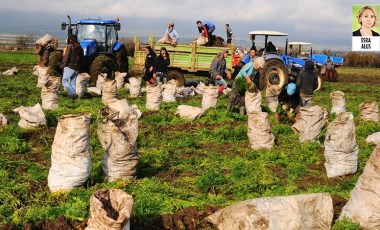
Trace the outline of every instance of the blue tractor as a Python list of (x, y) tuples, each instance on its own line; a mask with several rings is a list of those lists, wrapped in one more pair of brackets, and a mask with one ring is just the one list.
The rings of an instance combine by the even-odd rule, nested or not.
[(96, 81), (97, 77), (100, 73), (106, 73), (112, 76), (114, 71), (127, 72), (128, 70), (128, 58), (126, 49), (122, 42), (118, 41), (118, 32), (121, 27), (118, 20), (108, 19), (80, 19), (72, 21), (70, 16), (68, 14), (68, 23), (62, 21), (61, 28), (63, 30), (67, 30), (68, 37), (73, 34), (77, 36), (81, 46), (84, 51), (85, 63), (85, 71), (89, 73), (91, 77), (90, 81), (92, 82)]

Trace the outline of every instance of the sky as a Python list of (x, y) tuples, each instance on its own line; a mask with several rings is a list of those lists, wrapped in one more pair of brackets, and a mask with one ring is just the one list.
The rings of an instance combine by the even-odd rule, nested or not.
[[(52, 0), (17, 0), (15, 1), (3, 1), (0, 10), (0, 34), (33, 34), (38, 36), (48, 33), (56, 37), (65, 36), (64, 32), (60, 30), (60, 23), (67, 20), (66, 14), (74, 18), (114, 18), (119, 17), (122, 26), (120, 37), (146, 36), (153, 35), (158, 38), (164, 34), (167, 22), (175, 22), (175, 27), (183, 41), (194, 39), (199, 35), (196, 26), (196, 20), (211, 21), (217, 26), (214, 35), (226, 37), (225, 23), (229, 23), (236, 37), (235, 44), (250, 47), (248, 32), (255, 30), (269, 30), (287, 33), (289, 42), (294, 41), (312, 42), (314, 50), (330, 49), (336, 51), (351, 51), (352, 19), (352, 13), (353, 5), (380, 5), (378, 0), (357, 1), (349, 0), (290, 0), (286, 1), (274, 0), (259, 1), (255, 0), (171, 0), (66, 0), (62, 1)], [(281, 47), (285, 45), (285, 38), (272, 38), (273, 43)], [(263, 39), (257, 37), (257, 42), (260, 43)]]

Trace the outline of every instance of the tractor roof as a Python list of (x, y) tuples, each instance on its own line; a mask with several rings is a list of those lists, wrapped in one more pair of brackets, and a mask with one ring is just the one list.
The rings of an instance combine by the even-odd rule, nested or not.
[(249, 34), (252, 35), (258, 35), (273, 36), (288, 36), (288, 34), (280, 32), (274, 31), (250, 31)]
[(118, 23), (118, 21), (117, 20), (109, 19), (77, 19), (79, 20), (75, 20), (73, 21), (77, 23), (78, 24), (102, 24), (113, 25)]
[(304, 42), (290, 42), (287, 44), (292, 45), (312, 45), (312, 43)]

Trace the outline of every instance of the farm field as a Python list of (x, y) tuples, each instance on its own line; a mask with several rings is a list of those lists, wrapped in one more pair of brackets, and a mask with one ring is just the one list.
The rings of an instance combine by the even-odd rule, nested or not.
[[(131, 229), (163, 229), (171, 225), (168, 220), (181, 219), (177, 225), (178, 229), (184, 229), (183, 216), (192, 217), (197, 229), (214, 229), (211, 225), (204, 221), (205, 216), (219, 209), (238, 202), (253, 198), (327, 192), (333, 197), (334, 207), (334, 222), (333, 229), (360, 229), (358, 225), (347, 220), (336, 221), (341, 209), (347, 201), (354, 186), (375, 146), (366, 142), (365, 138), (372, 133), (380, 131), (380, 123), (360, 121), (359, 104), (368, 101), (380, 101), (380, 71), (376, 69), (343, 67), (338, 69), (339, 79), (334, 83), (326, 82), (324, 90), (315, 93), (312, 104), (321, 106), (330, 111), (331, 107), (330, 93), (337, 90), (343, 91), (346, 95), (346, 111), (353, 112), (356, 128), (356, 136), (359, 147), (359, 165), (357, 174), (333, 178), (327, 178), (324, 162), (324, 149), (323, 144), (327, 126), (324, 127), (318, 142), (299, 143), (299, 135), (294, 133), (289, 125), (274, 123), (274, 114), (269, 112), (272, 131), (275, 137), (275, 147), (270, 150), (251, 150), (247, 134), (247, 116), (240, 116), (237, 106), (230, 114), (226, 111), (227, 95), (221, 95), (216, 108), (208, 110), (202, 117), (192, 122), (181, 119), (175, 115), (178, 105), (183, 104), (200, 107), (202, 96), (198, 95), (170, 103), (162, 103), (160, 111), (148, 111), (145, 107), (145, 96), (138, 98), (130, 98), (127, 89), (119, 90), (119, 99), (126, 98), (130, 105), (136, 104), (143, 114), (139, 120), (138, 150), (140, 155), (140, 163), (136, 179), (125, 181), (105, 182), (102, 176), (101, 158), (104, 151), (97, 136), (98, 112), (103, 106), (100, 96), (89, 94), (87, 99), (71, 100), (62, 93), (59, 97), (59, 108), (55, 110), (44, 110), (48, 123), (47, 127), (25, 130), (18, 127), (19, 116), (14, 114), (12, 110), (20, 106), (33, 106), (37, 103), (41, 103), (40, 88), (36, 87), (37, 77), (32, 74), (32, 68), (37, 61), (36, 55), (29, 53), (10, 53), (0, 52), (0, 72), (4, 71), (14, 66), (20, 70), (16, 76), (0, 76), (0, 112), (8, 117), (11, 123), (6, 127), (0, 127), (0, 229), (57, 229), (59, 225), (76, 230), (80, 226), (84, 227), (89, 217), (90, 196), (99, 188), (119, 188), (133, 196), (134, 202)], [(87, 113), (91, 113), (90, 140), (92, 163), (92, 171), (88, 184), (66, 193), (51, 194), (47, 185), (47, 178), (50, 165), (51, 148), (58, 120), (61, 115)], [(263, 99), (263, 111), (269, 111), (268, 106)], [(331, 123), (335, 116), (330, 114), (328, 118)], [(195, 76), (186, 75), (189, 79)]]

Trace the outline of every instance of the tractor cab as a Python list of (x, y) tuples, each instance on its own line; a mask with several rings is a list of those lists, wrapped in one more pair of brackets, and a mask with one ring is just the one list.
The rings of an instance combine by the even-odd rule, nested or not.
[(120, 24), (118, 20), (108, 19), (80, 19), (71, 21), (70, 15), (69, 17), (69, 23), (63, 22), (62, 25), (62, 30), (66, 30), (66, 27), (68, 27), (68, 37), (72, 34), (76, 35), (84, 51), (84, 56), (90, 56), (95, 55), (98, 53), (106, 53), (110, 54), (115, 46), (117, 46), (118, 40), (118, 32), (120, 29)]
[[(272, 85), (276, 85), (280, 88), (287, 83), (288, 79), (288, 72), (285, 60), (282, 55), (281, 48), (274, 45), (279, 43), (278, 37), (288, 37), (288, 34), (280, 32), (274, 31), (249, 31), (250, 40), (252, 41), (252, 47), (258, 48), (256, 44), (263, 44), (263, 47), (258, 52), (265, 60), (265, 64), (260, 77), (260, 89), (263, 89), (268, 86)], [(264, 43), (260, 43), (256, 42), (258, 36), (264, 36)], [(285, 53), (287, 48), (287, 38), (286, 38)], [(270, 37), (275, 37), (273, 41), (268, 39)]]

